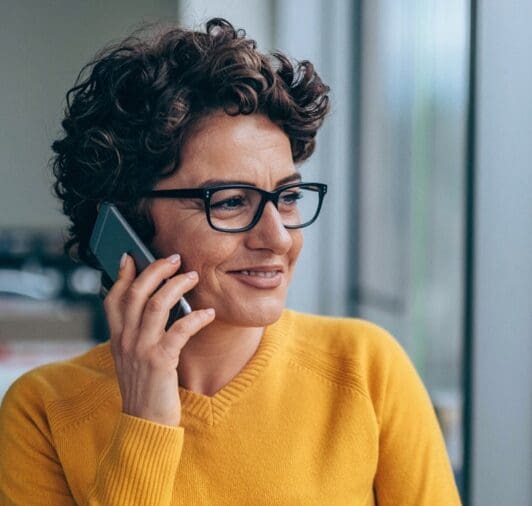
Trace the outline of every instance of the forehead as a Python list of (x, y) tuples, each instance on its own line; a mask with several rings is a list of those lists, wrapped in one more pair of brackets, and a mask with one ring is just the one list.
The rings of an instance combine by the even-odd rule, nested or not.
[(217, 112), (201, 120), (185, 142), (182, 148), (180, 165), (177, 172), (162, 182), (158, 187), (196, 187), (211, 179), (234, 181), (245, 181), (261, 187), (274, 187), (278, 181), (296, 172), (293, 161), (289, 138), (283, 130), (264, 116), (259, 114), (230, 116), (222, 112)]

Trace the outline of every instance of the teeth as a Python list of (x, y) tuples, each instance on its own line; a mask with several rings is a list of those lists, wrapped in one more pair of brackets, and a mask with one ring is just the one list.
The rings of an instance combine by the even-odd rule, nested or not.
[(251, 271), (243, 270), (239, 272), (245, 275), (252, 276), (262, 277), (267, 278), (271, 278), (275, 276), (278, 272), (279, 271), (269, 271), (265, 272), (261, 271)]

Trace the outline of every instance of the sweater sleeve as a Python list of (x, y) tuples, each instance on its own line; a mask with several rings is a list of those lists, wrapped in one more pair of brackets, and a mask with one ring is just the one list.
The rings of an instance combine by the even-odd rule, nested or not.
[(377, 406), (377, 417), (380, 431), (379, 438), (379, 458), (375, 481), (375, 493), (379, 506), (397, 505), (428, 506), (449, 506), (461, 504), (444, 441), (429, 395), (407, 354), (395, 339), (390, 336), (389, 349), (384, 355), (384, 362), (381, 366), (381, 383), (379, 389), (379, 402)]
[(171, 504), (174, 483), (178, 465), (180, 460), (184, 437), (184, 427), (170, 427), (122, 413), (109, 446), (97, 468), (95, 484), (89, 496), (89, 502), (91, 506), (103, 505), (108, 506), (138, 504), (149, 506), (163, 506)]
[(24, 387), (20, 379), (7, 391), (0, 408), (0, 504), (8, 506), (18, 505), (22, 506), (43, 505), (71, 506), (75, 504), (58, 457), (53, 445), (50, 431), (42, 410), (28, 401), (28, 396), (24, 394)]
[(171, 504), (175, 478), (181, 455), (184, 437), (184, 427), (170, 427), (121, 413), (110, 441), (99, 462), (83, 462), (82, 466), (92, 466), (96, 477), (90, 490), (78, 491), (83, 497), (75, 498), (55, 447), (53, 432), (50, 428), (43, 398), (30, 376), (23, 376), (13, 384), (4, 397), (0, 410), (0, 505), (16, 506), (72, 506), (78, 503), (94, 506), (124, 506), (134, 504), (149, 506), (165, 506)]

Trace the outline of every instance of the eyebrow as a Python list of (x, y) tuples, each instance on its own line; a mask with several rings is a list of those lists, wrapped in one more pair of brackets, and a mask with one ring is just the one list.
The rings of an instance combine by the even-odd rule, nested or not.
[[(256, 186), (254, 182), (240, 180), (222, 179), (210, 179), (203, 182), (198, 188), (203, 188), (211, 186), (223, 185), (228, 184), (244, 184), (252, 186)], [(278, 187), (282, 185), (287, 184), (291, 182), (301, 181), (303, 176), (298, 172), (296, 172), (279, 180), (278, 180), (275, 186)]]

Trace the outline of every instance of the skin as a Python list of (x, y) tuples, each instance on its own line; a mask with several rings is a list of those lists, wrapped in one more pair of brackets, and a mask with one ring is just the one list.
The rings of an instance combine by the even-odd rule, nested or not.
[[(179, 425), (180, 405), (176, 384), (200, 394), (213, 395), (239, 373), (256, 351), (265, 327), (278, 319), (285, 304), (287, 291), (303, 242), (301, 230), (286, 230), (273, 203), (268, 203), (258, 224), (249, 231), (233, 234), (216, 231), (209, 226), (200, 200), (154, 199), (150, 209), (157, 233), (150, 247), (161, 258), (135, 278), (134, 263), (128, 258), (105, 302), (111, 333), (111, 342), (125, 413), (172, 425)], [(296, 174), (288, 137), (279, 127), (262, 115), (230, 116), (222, 112), (216, 112), (202, 120), (183, 146), (181, 164), (176, 173), (159, 182), (155, 189), (194, 188), (211, 179), (246, 182), (271, 191), (282, 184), (282, 180)], [(267, 289), (251, 287), (239, 281), (229, 272), (264, 264), (283, 266), (281, 286)], [(175, 322), (168, 331), (164, 329), (169, 310), (184, 294), (194, 312)], [(167, 258), (177, 252), (181, 258), (173, 263)], [(215, 317), (206, 314), (207, 307), (215, 309)], [(195, 279), (186, 276), (191, 272), (198, 273)], [(166, 284), (157, 289), (166, 278)]]

